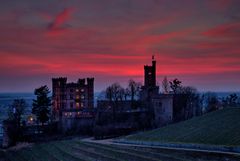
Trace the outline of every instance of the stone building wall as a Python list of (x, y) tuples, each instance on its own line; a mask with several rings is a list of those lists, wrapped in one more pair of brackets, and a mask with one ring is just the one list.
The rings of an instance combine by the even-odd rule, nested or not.
[(154, 119), (155, 125), (156, 127), (160, 127), (168, 124), (172, 122), (173, 120), (173, 96), (171, 95), (167, 95), (163, 94), (158, 96), (152, 99), (152, 103), (154, 114)]

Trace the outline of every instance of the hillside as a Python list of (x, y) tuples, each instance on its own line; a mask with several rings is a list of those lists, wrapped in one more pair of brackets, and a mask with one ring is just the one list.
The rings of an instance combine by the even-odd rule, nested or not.
[(149, 141), (153, 141), (167, 143), (187, 143), (204, 144), (217, 145), (236, 146), (240, 146), (240, 108), (229, 108), (214, 112), (182, 122), (154, 130), (140, 133), (126, 137), (127, 140)]

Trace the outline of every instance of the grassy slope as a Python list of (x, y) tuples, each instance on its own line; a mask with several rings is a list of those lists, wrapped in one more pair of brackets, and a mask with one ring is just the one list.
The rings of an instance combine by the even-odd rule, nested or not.
[(215, 145), (240, 146), (240, 108), (228, 108), (230, 109), (225, 109), (210, 113), (203, 116), (197, 117), (187, 121), (171, 125), (158, 129), (151, 131), (140, 133), (135, 135), (131, 135), (125, 138), (130, 140), (151, 141), (165, 142), (180, 143), (187, 143), (208, 144)]

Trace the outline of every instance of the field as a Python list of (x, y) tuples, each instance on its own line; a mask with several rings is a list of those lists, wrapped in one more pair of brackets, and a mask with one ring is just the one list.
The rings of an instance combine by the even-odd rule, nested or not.
[(187, 121), (171, 125), (158, 129), (152, 131), (144, 132), (126, 137), (127, 140), (150, 141), (165, 143), (188, 143), (213, 145), (236, 146), (240, 146), (240, 108), (229, 108), (221, 110), (215, 112), (209, 113), (203, 116), (197, 117)]
[(78, 160), (85, 161), (193, 161), (209, 160), (214, 161), (221, 160), (219, 161), (230, 160), (234, 161), (240, 159), (239, 157), (220, 154), (208, 153), (193, 152), (181, 151), (169, 150), (165, 150), (150, 148), (131, 147), (127, 146), (109, 145), (97, 144), (93, 143), (83, 142), (78, 139), (72, 139), (74, 140), (56, 141), (48, 143), (36, 144), (31, 146), (16, 150), (11, 150), (1, 151), (0, 156), (0, 161), (80, 161)]

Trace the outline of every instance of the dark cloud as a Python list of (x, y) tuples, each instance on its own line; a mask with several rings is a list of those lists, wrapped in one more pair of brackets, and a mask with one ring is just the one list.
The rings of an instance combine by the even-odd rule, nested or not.
[(64, 32), (68, 29), (70, 25), (66, 23), (70, 20), (72, 13), (73, 15), (74, 9), (69, 7), (70, 8), (66, 8), (57, 15), (51, 23), (47, 26), (48, 34), (51, 35), (58, 35)]

